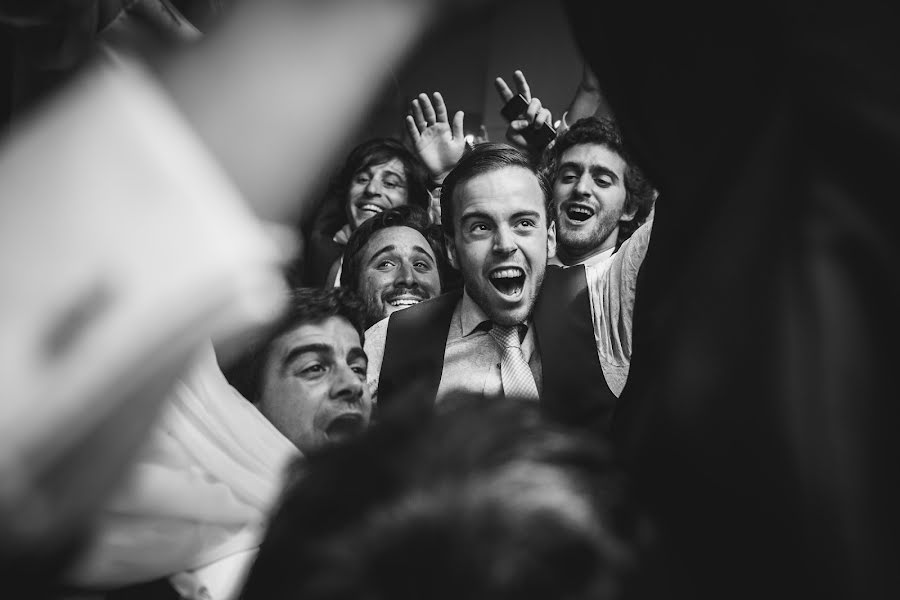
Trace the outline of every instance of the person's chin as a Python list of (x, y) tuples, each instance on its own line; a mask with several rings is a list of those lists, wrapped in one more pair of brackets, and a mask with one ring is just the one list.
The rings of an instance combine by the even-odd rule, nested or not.
[(527, 293), (524, 291), (516, 298), (509, 298), (496, 295), (489, 300), (488, 306), (482, 307), (490, 318), (492, 322), (502, 326), (510, 326), (522, 323), (527, 320), (531, 312), (533, 305), (533, 295)]
[(386, 318), (395, 312), (405, 309), (408, 306), (399, 306), (385, 305), (382, 314), (382, 318)]
[(560, 227), (557, 233), (558, 238), (557, 241), (558, 245), (577, 247), (582, 248), (591, 244), (595, 245), (599, 243), (600, 239), (599, 233), (595, 229), (581, 228), (570, 228)]
[(296, 447), (305, 455), (319, 450), (330, 444), (328, 438), (324, 430), (318, 429), (311, 434), (307, 434), (297, 439), (291, 439)]

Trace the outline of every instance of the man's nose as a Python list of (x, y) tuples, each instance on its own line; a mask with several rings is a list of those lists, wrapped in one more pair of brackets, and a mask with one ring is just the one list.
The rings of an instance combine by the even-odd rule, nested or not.
[(331, 390), (331, 397), (349, 403), (357, 403), (361, 401), (363, 390), (366, 382), (361, 380), (358, 374), (348, 365), (341, 365), (335, 367)]
[(578, 195), (587, 196), (591, 194), (593, 189), (593, 180), (590, 173), (584, 173), (579, 177), (575, 187), (575, 191)]
[(495, 253), (502, 254), (512, 254), (517, 248), (515, 241), (515, 237), (512, 231), (509, 227), (499, 227), (495, 230), (494, 237), (494, 242), (493, 249)]
[(377, 196), (381, 194), (382, 190), (382, 185), (379, 179), (375, 178), (371, 178), (368, 182), (365, 188), (366, 194), (372, 196)]
[(418, 285), (418, 281), (416, 277), (416, 273), (412, 265), (406, 261), (402, 261), (399, 266), (396, 273), (395, 284), (400, 284), (410, 288)]

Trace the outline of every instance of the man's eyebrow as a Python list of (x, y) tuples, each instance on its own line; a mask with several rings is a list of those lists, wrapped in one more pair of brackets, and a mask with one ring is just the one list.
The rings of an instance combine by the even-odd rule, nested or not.
[(516, 220), (525, 217), (536, 218), (534, 217), (539, 217), (543, 214), (539, 211), (527, 210), (523, 210), (515, 213), (511, 216), (511, 220)]
[(396, 245), (389, 245), (384, 247), (379, 250), (369, 259), (368, 264), (370, 264), (377, 258), (383, 254), (387, 253), (392, 252), (396, 249)]
[(426, 255), (429, 259), (434, 260), (432, 252), (430, 252), (421, 246), (415, 245), (414, 247), (413, 245), (413, 250), (421, 254), (422, 254)]
[[(373, 176), (378, 165), (370, 165), (370, 166), (362, 168), (353, 173), (353, 177), (363, 174), (367, 176)], [(393, 170), (388, 169), (388, 170), (383, 171), (383, 177), (391, 175), (399, 178), (405, 181), (406, 177), (405, 173), (401, 173)]]
[(348, 362), (361, 358), (366, 361), (367, 365), (369, 360), (367, 355), (361, 347), (355, 347), (350, 349), (348, 353), (347, 358)]
[(604, 175), (609, 176), (614, 182), (618, 182), (619, 178), (617, 174), (609, 168), (598, 165), (592, 165), (590, 168), (590, 172), (593, 177)]
[(333, 354), (333, 349), (330, 345), (322, 343), (313, 343), (294, 347), (285, 355), (281, 362), (280, 369), (281, 376), (284, 376), (289, 366), (300, 356), (307, 353)]
[(464, 213), (460, 218), (461, 222), (463, 221), (475, 219), (482, 219), (490, 221), (493, 221), (493, 219), (488, 213), (479, 211), (471, 211), (473, 212)]
[(571, 170), (581, 174), (584, 170), (584, 166), (580, 163), (577, 163), (572, 161), (568, 161), (563, 163), (559, 167), (559, 172), (566, 170)]

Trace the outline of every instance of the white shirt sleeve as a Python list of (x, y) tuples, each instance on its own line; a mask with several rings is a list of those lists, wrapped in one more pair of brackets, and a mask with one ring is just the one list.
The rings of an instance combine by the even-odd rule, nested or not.
[(380, 372), (383, 360), (389, 321), (389, 317), (387, 317), (371, 326), (365, 333), (364, 351), (366, 352), (368, 360), (367, 379), (373, 401), (377, 403), (377, 395), (379, 383)]
[(627, 380), (631, 357), (632, 319), (638, 273), (646, 252), (652, 227), (652, 218), (648, 220), (625, 241), (609, 262), (602, 265), (586, 267), (586, 275), (591, 306), (597, 352), (609, 387), (615, 395), (619, 396)]

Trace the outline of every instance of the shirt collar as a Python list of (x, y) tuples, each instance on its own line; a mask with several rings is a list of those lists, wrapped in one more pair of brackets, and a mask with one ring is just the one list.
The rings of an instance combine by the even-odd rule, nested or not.
[(461, 305), (460, 314), (461, 332), (463, 337), (467, 336), (474, 332), (482, 323), (490, 320), (478, 304), (469, 296), (468, 292), (464, 290)]
[[(459, 319), (462, 337), (465, 337), (478, 330), (488, 332), (490, 329), (491, 320), (476, 302), (468, 295), (467, 291), (464, 290), (459, 313)], [(530, 320), (523, 323), (526, 327), (523, 331), (529, 331)]]
[[(594, 266), (602, 263), (609, 259), (615, 251), (615, 247), (612, 247), (592, 255), (591, 255), (572, 266), (580, 265), (589, 266)], [(567, 266), (562, 263), (556, 255), (548, 260), (548, 264), (566, 268)]]

